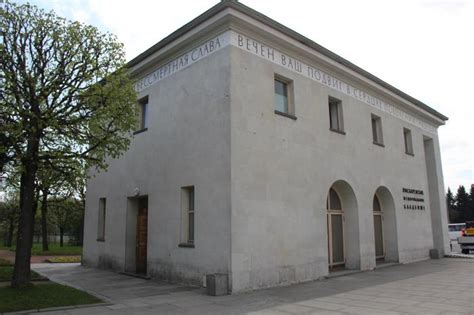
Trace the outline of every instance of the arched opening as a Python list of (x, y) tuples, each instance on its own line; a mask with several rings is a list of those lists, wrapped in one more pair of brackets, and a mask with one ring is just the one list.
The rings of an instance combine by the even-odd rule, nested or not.
[(385, 258), (385, 249), (383, 227), (383, 213), (381, 205), (377, 194), (375, 194), (373, 200), (373, 212), (374, 230), (375, 256), (377, 261), (383, 261)]
[(345, 265), (344, 235), (344, 213), (339, 196), (335, 190), (331, 187), (327, 199), (327, 217), (328, 239), (328, 258), (329, 268), (332, 269)]
[(338, 270), (343, 268), (352, 269), (360, 269), (360, 251), (359, 234), (358, 213), (357, 204), (354, 192), (348, 183), (344, 181), (337, 181), (331, 187), (328, 192), (326, 205), (327, 217), (328, 247), (328, 265), (330, 271)]
[(374, 232), (374, 237), (375, 257), (377, 263), (390, 262), (398, 262), (398, 239), (397, 232), (396, 215), (394, 202), (391, 192), (385, 187), (379, 187), (374, 195), (373, 204)]

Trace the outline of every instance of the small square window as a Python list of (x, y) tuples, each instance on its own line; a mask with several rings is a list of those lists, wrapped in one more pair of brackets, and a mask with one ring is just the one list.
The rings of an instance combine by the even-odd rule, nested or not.
[(98, 226), (97, 241), (104, 241), (105, 239), (105, 233), (106, 213), (106, 198), (100, 198), (99, 200), (98, 219)]
[(186, 187), (181, 187), (181, 203), (182, 225), (182, 232), (181, 243), (189, 245), (193, 245), (195, 238), (195, 201), (194, 186), (190, 186)]
[(147, 129), (148, 127), (148, 97), (144, 97), (138, 102), (139, 116), (139, 127), (138, 131), (142, 131)]
[(342, 108), (342, 102), (339, 100), (335, 98), (331, 97), (329, 97), (328, 101), (329, 107), (330, 129), (330, 130), (335, 131), (340, 133), (344, 133), (343, 119)]
[(403, 128), (404, 139), (405, 149), (405, 153), (409, 155), (414, 155), (413, 147), (411, 130), (406, 128)]
[(382, 125), (381, 118), (378, 116), (372, 114), (371, 117), (371, 122), (373, 139), (373, 143), (379, 145), (383, 145), (383, 138)]
[(274, 105), (275, 113), (291, 118), (296, 119), (294, 116), (293, 91), (292, 81), (288, 79), (283, 78), (279, 76), (275, 76), (274, 83)]

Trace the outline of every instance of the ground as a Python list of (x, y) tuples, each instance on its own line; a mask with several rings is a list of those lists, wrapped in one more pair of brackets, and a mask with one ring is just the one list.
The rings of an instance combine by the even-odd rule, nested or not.
[(74, 306), (88, 304), (95, 304), (101, 302), (101, 300), (85, 292), (66, 286), (51, 282), (45, 277), (40, 275), (32, 270), (31, 273), (31, 285), (20, 289), (14, 289), (10, 287), (10, 283), (13, 273), (12, 259), (7, 260), (0, 258), (0, 313), (36, 309), (42, 309), (55, 307)]
[(84, 292), (70, 287), (48, 282), (42, 282), (20, 289), (14, 289), (10, 287), (0, 287), (0, 312), (7, 312), (36, 309), (41, 309), (55, 307), (97, 303), (101, 302), (99, 299)]
[[(68, 246), (60, 247), (59, 244), (50, 244), (50, 250), (47, 252), (43, 252), (41, 248), (41, 244), (34, 244), (32, 251), (31, 263), (41, 263), (51, 259), (67, 256), (68, 260), (72, 260), (75, 262), (80, 261), (81, 256), (82, 252), (82, 247), (78, 246)], [(0, 249), (0, 259), (8, 260), (13, 263), (15, 259), (15, 251), (11, 248), (1, 246)], [(63, 259), (66, 260), (66, 258)]]
[(108, 271), (87, 268), (77, 265), (35, 265), (35, 270), (60, 283), (67, 284), (93, 294), (110, 303), (110, 305), (80, 309), (63, 310), (49, 314), (245, 314), (410, 314), (473, 314), (473, 306), (474, 294), (472, 290), (474, 279), (474, 259), (447, 258), (438, 260), (428, 260), (411, 264), (390, 266), (372, 271), (353, 274), (301, 284), (221, 297), (206, 296), (205, 289), (169, 284), (153, 280), (138, 279)]

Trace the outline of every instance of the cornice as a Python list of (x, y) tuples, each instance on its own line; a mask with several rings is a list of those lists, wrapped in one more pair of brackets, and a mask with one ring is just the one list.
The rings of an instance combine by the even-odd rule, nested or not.
[(224, 0), (211, 8), (142, 53), (130, 61), (127, 65), (131, 70), (134, 75), (140, 74), (146, 69), (158, 64), (169, 56), (178, 54), (181, 48), (183, 50), (193, 42), (193, 37), (202, 39), (206, 31), (213, 29), (216, 31), (225, 29), (230, 20), (228, 15), (233, 16), (233, 21), (237, 15), (233, 10), (242, 14), (238, 19), (243, 21), (249, 18), (269, 28), (278, 32), (285, 37), (294, 42), (293, 46), (303, 49), (308, 47), (323, 59), (327, 63), (344, 69), (348, 72), (376, 88), (381, 86), (381, 90), (396, 98), (409, 106), (423, 111), (436, 120), (439, 125), (442, 125), (448, 118), (424, 103), (407, 94), (336, 54), (300, 34), (256, 11), (234, 0)]

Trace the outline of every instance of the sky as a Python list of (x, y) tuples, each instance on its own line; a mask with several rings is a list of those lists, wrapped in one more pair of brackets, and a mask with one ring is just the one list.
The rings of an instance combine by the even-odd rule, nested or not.
[[(474, 0), (290, 0), (240, 0), (245, 4), (305, 36), (449, 117), (447, 124), (439, 128), (439, 132), (445, 188), (449, 187), (455, 192), (460, 184), (469, 189), (474, 180), (474, 80)], [(112, 32), (125, 46), (128, 61), (212, 6), (220, 0), (135, 0), (131, 1), (113, 0), (30, 0), (29, 2), (49, 11), (54, 10), (59, 16), (93, 25), (105, 32)], [(12, 0), (18, 3), (27, 2), (22, 0)]]

